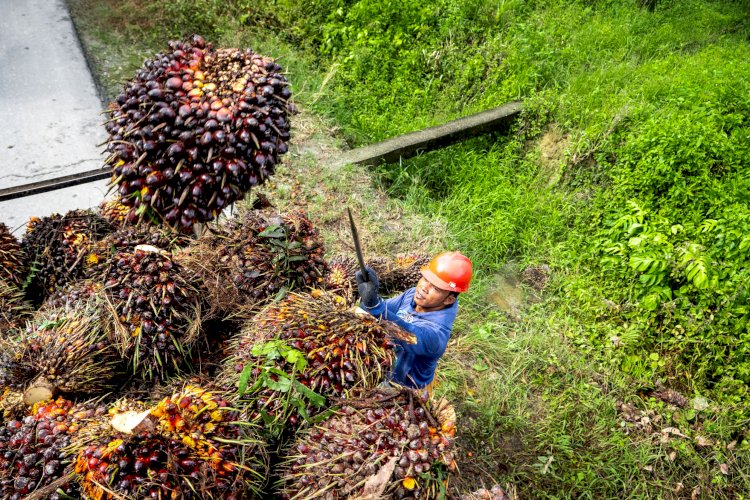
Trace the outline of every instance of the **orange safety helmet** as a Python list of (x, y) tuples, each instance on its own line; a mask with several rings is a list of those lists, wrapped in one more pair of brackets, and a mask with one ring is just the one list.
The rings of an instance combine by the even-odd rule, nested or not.
[(427, 266), (421, 268), (421, 272), (422, 276), (435, 286), (446, 291), (464, 292), (468, 290), (472, 275), (472, 263), (470, 259), (456, 251), (457, 252), (443, 252), (430, 261)]

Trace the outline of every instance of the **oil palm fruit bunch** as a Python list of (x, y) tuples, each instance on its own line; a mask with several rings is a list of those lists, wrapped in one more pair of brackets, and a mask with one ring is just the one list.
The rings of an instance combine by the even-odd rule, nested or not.
[(196, 34), (189, 41), (170, 41), (166, 51), (145, 62), (109, 107), (110, 118), (106, 125), (108, 134), (107, 149), (110, 153), (106, 163), (112, 167), (112, 184), (116, 186), (122, 203), (132, 208), (127, 218), (131, 223), (148, 215), (184, 232), (192, 232), (194, 224), (213, 220), (223, 208), (240, 199), (254, 186), (262, 184), (273, 172), (281, 154), (287, 152), (290, 126), (288, 118), (295, 108), (289, 102), (291, 91), (279, 65), (269, 58), (256, 54), (251, 49), (216, 49)]
[(121, 356), (129, 360), (133, 372), (142, 379), (164, 378), (169, 374), (179, 370), (197, 339), (200, 331), (200, 294), (181, 265), (173, 260), (171, 254), (154, 248), (139, 246), (133, 251), (117, 252), (109, 262), (109, 266), (103, 273), (105, 295), (110, 306), (105, 322), (110, 326)]
[(261, 445), (237, 420), (238, 413), (230, 408), (222, 396), (199, 387), (189, 386), (159, 401), (156, 405), (141, 412), (137, 409), (126, 411), (122, 403), (111, 411), (112, 427), (96, 425), (93, 431), (84, 432), (87, 442), (82, 448), (75, 462), (75, 471), (78, 475), (84, 492), (91, 498), (210, 498), (245, 498), (253, 495), (265, 478), (265, 461)]
[(30, 304), (25, 301), (25, 293), (16, 285), (4, 279), (0, 279), (0, 338), (5, 337), (9, 334), (9, 331), (20, 327), (24, 321), (30, 318), (32, 314), (32, 309)]
[(328, 291), (339, 295), (345, 299), (347, 303), (352, 304), (355, 302), (357, 295), (357, 286), (355, 277), (355, 273), (359, 268), (356, 259), (353, 257), (342, 255), (337, 255), (328, 260), (328, 269), (323, 281), (323, 288)]
[(76, 210), (63, 215), (56, 214), (41, 218), (31, 218), (21, 244), (31, 263), (32, 270), (30, 283), (27, 289), (27, 295), (38, 304), (52, 292), (83, 276), (84, 262), (91, 245), (111, 232), (112, 228), (110, 224), (95, 212)]
[(304, 409), (289, 395), (315, 403), (316, 398), (310, 391), (325, 397), (334, 396), (344, 397), (352, 388), (372, 388), (382, 381), (393, 360), (393, 351), (389, 346), (389, 333), (374, 317), (357, 315), (344, 309), (345, 305), (340, 297), (320, 291), (310, 293), (290, 294), (286, 299), (268, 306), (255, 317), (238, 336), (233, 354), (228, 360), (224, 374), (225, 386), (240, 387), (242, 379), (250, 389), (242, 397), (250, 404), (250, 414), (264, 416), (264, 420), (277, 419), (282, 423), (297, 424), (300, 415), (311, 414), (317, 409), (312, 405)]
[(0, 497), (8, 499), (18, 499), (25, 498), (34, 492), (38, 498), (60, 499), (79, 496), (75, 483), (69, 480), (66, 466), (76, 455), (70, 449), (72, 436), (88, 421), (100, 417), (105, 410), (93, 404), (74, 405), (71, 401), (59, 398), (54, 401), (50, 401), (34, 405), (31, 414), (19, 420), (10, 420), (0, 427)]
[(121, 359), (102, 321), (103, 304), (98, 304), (94, 298), (78, 303), (75, 308), (46, 308), (40, 311), (28, 328), (20, 337), (6, 346), (4, 357), (8, 362), (0, 362), (0, 384), (24, 392), (24, 402), (28, 405), (49, 399), (58, 394), (72, 395), (101, 393), (114, 387), (114, 378), (120, 370)]
[(420, 269), (429, 263), (431, 257), (421, 254), (399, 254), (394, 257), (377, 257), (368, 261), (367, 265), (375, 271), (378, 277), (380, 285), (380, 292), (385, 295), (391, 295), (403, 292), (415, 286), (421, 277)]
[(91, 246), (90, 250), (85, 259), (84, 275), (89, 278), (100, 278), (107, 270), (114, 255), (118, 252), (133, 252), (139, 245), (147, 245), (156, 249), (171, 252), (179, 250), (189, 245), (192, 241), (183, 234), (175, 232), (168, 228), (152, 225), (140, 224), (136, 226), (126, 225), (108, 235)]
[(25, 255), (17, 239), (11, 233), (8, 227), (4, 223), (0, 223), (0, 280), (19, 286), (23, 283), (27, 269), (27, 265)]
[[(237, 440), (240, 444), (242, 436), (238, 411), (231, 408), (227, 396), (220, 391), (210, 391), (200, 386), (186, 385), (183, 389), (161, 400), (149, 413), (156, 421), (157, 428), (163, 434), (179, 440), (194, 450), (201, 459), (206, 460), (215, 466), (218, 471), (232, 471), (235, 467), (234, 463), (240, 459), (241, 451), (230, 446), (223, 446), (216, 438), (223, 440)], [(255, 441), (248, 441), (245, 445), (254, 445)]]
[(242, 310), (256, 310), (263, 304), (290, 289), (303, 289), (317, 285), (325, 272), (326, 264), (323, 258), (324, 248), (318, 232), (303, 212), (298, 211), (277, 215), (269, 215), (259, 211), (248, 211), (226, 222), (217, 230), (203, 237), (187, 254), (186, 263), (201, 279), (209, 291), (209, 302), (214, 310), (234, 314)]
[(382, 493), (384, 498), (444, 498), (446, 485), (441, 480), (455, 465), (452, 455), (453, 442), (455, 434), (455, 411), (446, 401), (434, 402), (429, 400), (425, 392), (394, 388), (365, 391), (349, 399), (340, 401), (342, 406), (338, 412), (322, 423), (301, 433), (290, 450), (283, 479), (282, 497), (298, 499), (317, 497), (326, 499), (353, 498), (361, 495), (365, 481), (385, 467), (391, 468), (390, 480)]

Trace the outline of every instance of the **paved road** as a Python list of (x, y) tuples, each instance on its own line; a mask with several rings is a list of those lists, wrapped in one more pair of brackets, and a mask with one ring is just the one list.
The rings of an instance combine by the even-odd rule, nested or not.
[[(0, 0), (0, 92), (0, 188), (12, 186), (98, 168), (103, 164), (102, 148), (95, 146), (107, 138), (102, 123), (102, 106), (63, 0)], [(0, 203), (0, 220), (14, 228), (24, 224), (32, 214), (38, 216), (98, 205), (103, 198), (106, 188), (104, 181), (16, 200)]]

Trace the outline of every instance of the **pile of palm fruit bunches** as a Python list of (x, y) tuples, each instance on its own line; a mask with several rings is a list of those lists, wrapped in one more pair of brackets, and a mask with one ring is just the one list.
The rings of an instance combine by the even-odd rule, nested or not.
[[(279, 64), (250, 50), (216, 49), (196, 35), (186, 42), (170, 42), (168, 50), (147, 61), (110, 106), (108, 152), (115, 196), (96, 209), (31, 219), (20, 242), (4, 224), (0, 229), (0, 498), (350, 498), (375, 489), (385, 498), (434, 498), (445, 492), (447, 473), (455, 466), (451, 456), (455, 416), (442, 405), (404, 388), (378, 389), (394, 360), (393, 341), (415, 342), (414, 337), (387, 322), (356, 313), (355, 259), (339, 256), (325, 259), (321, 235), (302, 211), (278, 212), (266, 202), (263, 209), (237, 208), (232, 216), (218, 218), (221, 211), (271, 176), (289, 141), (290, 89)], [(384, 293), (396, 293), (415, 285), (424, 256), (370, 259), (380, 276)]]

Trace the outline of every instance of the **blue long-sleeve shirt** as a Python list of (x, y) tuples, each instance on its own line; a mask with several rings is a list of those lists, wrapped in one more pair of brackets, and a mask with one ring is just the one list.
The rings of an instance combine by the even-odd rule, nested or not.
[(421, 313), (416, 311), (414, 301), (415, 287), (398, 296), (386, 300), (380, 299), (377, 305), (372, 308), (362, 307), (374, 316), (391, 321), (416, 336), (417, 344), (410, 344), (395, 339), (397, 359), (389, 378), (395, 383), (414, 388), (424, 388), (433, 380), (438, 361), (445, 351), (449, 340), (458, 309), (457, 299), (451, 306), (441, 310)]

